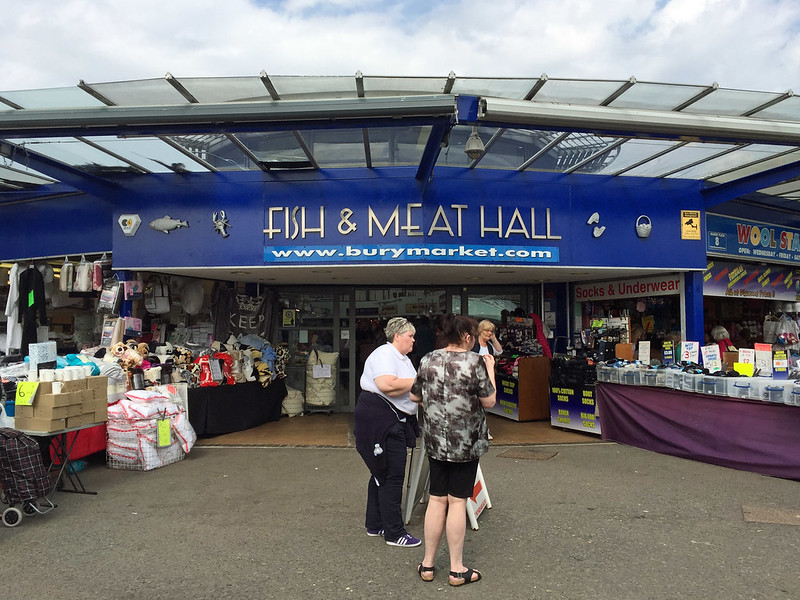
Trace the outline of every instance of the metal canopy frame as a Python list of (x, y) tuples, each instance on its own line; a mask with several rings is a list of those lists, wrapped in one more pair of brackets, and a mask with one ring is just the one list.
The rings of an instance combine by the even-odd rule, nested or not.
[[(179, 78), (168, 73), (161, 79), (89, 84), (81, 80), (75, 88), (0, 92), (0, 202), (33, 195), (63, 194), (66, 185), (78, 192), (97, 193), (115, 188), (118, 175), (146, 177), (164, 173), (184, 174), (192, 172), (318, 170), (340, 167), (406, 166), (423, 187), (438, 168), (495, 169), (572, 174), (697, 179), (710, 208), (732, 200), (753, 200), (782, 209), (800, 196), (800, 101), (791, 90), (775, 93), (723, 89), (716, 83), (700, 86), (640, 82), (634, 77), (621, 81), (553, 79), (544, 74), (537, 78), (462, 78), (451, 72), (442, 77), (398, 77), (366, 76), (360, 71), (352, 77), (301, 77), (268, 75), (264, 70), (256, 76), (221, 78)], [(483, 154), (471, 160), (462, 153), (463, 143), (475, 126), (485, 142)], [(126, 151), (126, 140), (151, 140), (153, 151), (145, 156)], [(337, 151), (328, 131), (351, 130), (337, 142), (361, 147), (359, 153)], [(105, 156), (101, 163), (64, 157), (65, 141), (70, 151), (79, 156), (82, 148)]]

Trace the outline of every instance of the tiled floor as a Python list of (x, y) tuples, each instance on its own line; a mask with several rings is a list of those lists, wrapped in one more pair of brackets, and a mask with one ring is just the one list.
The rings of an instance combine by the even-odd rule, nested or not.
[[(315, 413), (308, 415), (289, 418), (284, 416), (280, 421), (266, 423), (262, 425), (248, 430), (220, 436), (198, 439), (197, 444), (201, 446), (309, 446), (354, 447), (352, 428), (352, 413), (333, 414)], [(517, 422), (493, 415), (488, 415), (490, 431), (493, 437), (493, 445), (500, 446), (581, 443), (595, 443), (601, 440), (599, 436), (564, 430), (552, 427), (548, 421)]]

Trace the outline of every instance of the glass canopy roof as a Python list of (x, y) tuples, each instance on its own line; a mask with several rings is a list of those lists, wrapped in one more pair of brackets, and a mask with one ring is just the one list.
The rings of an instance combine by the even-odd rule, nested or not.
[[(618, 118), (674, 115), (693, 116), (710, 133), (729, 116), (741, 127), (754, 131), (783, 127), (800, 129), (800, 100), (790, 92), (780, 93), (726, 89), (716, 86), (678, 85), (653, 82), (536, 78), (424, 77), (270, 76), (263, 72), (256, 76), (208, 78), (177, 78), (167, 74), (164, 78), (88, 84), (82, 81), (75, 87), (0, 92), (0, 203), (4, 192), (35, 190), (44, 193), (71, 171), (70, 185), (80, 188), (80, 175), (99, 177), (177, 172), (258, 171), (404, 166), (422, 167), (435, 148), (430, 169), (450, 167), (591, 174), (616, 177), (680, 178), (696, 180), (710, 186), (729, 183), (780, 168), (800, 164), (800, 137), (787, 135), (786, 140), (730, 135), (718, 140), (660, 128), (655, 120), (652, 129), (608, 132), (590, 125), (568, 126), (496, 122), (489, 119), (465, 122), (454, 108), (448, 128), (441, 129), (433, 118), (413, 117), (381, 122), (352, 118), (344, 125), (305, 115), (304, 110), (323, 110), (330, 104), (351, 101), (354, 112), (379, 99), (396, 100), (400, 111), (409, 98), (472, 97), (520, 101), (545, 109), (555, 107), (581, 114), (590, 108)], [(295, 106), (297, 118), (277, 118), (268, 125), (237, 123), (235, 127), (198, 118), (194, 126), (190, 118), (171, 125), (169, 130), (146, 132), (107, 127), (98, 135), (89, 128), (51, 127), (47, 124), (94, 114), (105, 107), (127, 107), (142, 118), (168, 110), (225, 106), (246, 108), (251, 103)], [(785, 200), (800, 200), (800, 165), (758, 192)], [(479, 158), (470, 158), (463, 151), (468, 138), (476, 132), (485, 148)], [(24, 134), (15, 129), (13, 118), (23, 113), (35, 116), (39, 124)]]

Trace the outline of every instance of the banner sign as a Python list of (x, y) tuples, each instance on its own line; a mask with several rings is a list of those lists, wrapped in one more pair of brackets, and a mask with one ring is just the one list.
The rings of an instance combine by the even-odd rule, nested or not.
[(714, 255), (733, 256), (755, 260), (796, 264), (800, 265), (800, 230), (713, 214), (706, 214), (706, 222), (707, 252)]
[(595, 404), (595, 386), (590, 386), (563, 387), (550, 385), (550, 404), (551, 426), (578, 431), (586, 433), (601, 434), (600, 423)]
[(738, 263), (721, 260), (710, 260), (704, 273), (703, 295), (708, 296), (718, 296), (776, 300), (793, 302), (800, 300), (800, 269), (777, 265), (767, 265), (752, 263)]
[(591, 283), (579, 283), (575, 284), (574, 298), (576, 302), (581, 302), (612, 299), (669, 295), (675, 295), (680, 294), (681, 286), (680, 274), (671, 274), (659, 277), (646, 277), (607, 282)]
[(330, 206), (268, 206), (265, 211), (264, 244), (264, 260), (265, 264), (350, 263), (376, 262), (387, 263), (451, 262), (504, 263), (558, 263), (561, 234), (551, 221), (551, 208), (457, 204), (425, 206), (420, 202), (391, 204), (378, 202), (366, 206), (344, 207), (339, 210)]

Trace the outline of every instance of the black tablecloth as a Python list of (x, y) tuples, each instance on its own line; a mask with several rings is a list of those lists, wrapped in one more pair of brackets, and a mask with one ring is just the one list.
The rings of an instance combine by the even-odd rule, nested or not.
[(265, 389), (259, 382), (252, 382), (214, 387), (201, 387), (188, 389), (189, 420), (198, 435), (219, 435), (249, 429), (267, 422), (280, 419), (282, 402), (287, 394), (285, 379), (273, 380)]

